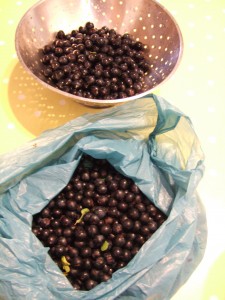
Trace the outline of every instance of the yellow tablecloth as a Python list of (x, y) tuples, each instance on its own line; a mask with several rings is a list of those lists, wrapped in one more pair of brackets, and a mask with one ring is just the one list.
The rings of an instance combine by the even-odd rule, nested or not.
[[(157, 91), (158, 95), (162, 96), (181, 110), (190, 117), (201, 142), (206, 158), (205, 162), (206, 168), (205, 175), (199, 186), (199, 194), (206, 209), (209, 230), (208, 235), (208, 243), (204, 259), (185, 285), (178, 292), (172, 300), (225, 300), (225, 284), (224, 280), (225, 258), (225, 198), (224, 194), (225, 172), (225, 135), (223, 131), (225, 126), (225, 39), (225, 0), (161, 0), (160, 2), (171, 12), (176, 19), (182, 31), (184, 42), (184, 51), (182, 61), (175, 74)], [(70, 100), (57, 95), (41, 86), (26, 73), (18, 61), (15, 51), (14, 40), (16, 27), (20, 19), (29, 7), (36, 2), (35, 0), (7, 1), (0, 0), (0, 94), (1, 98), (0, 111), (0, 154), (8, 152), (34, 138), (46, 129), (53, 128), (66, 122), (85, 112), (94, 112), (96, 109), (88, 109)]]

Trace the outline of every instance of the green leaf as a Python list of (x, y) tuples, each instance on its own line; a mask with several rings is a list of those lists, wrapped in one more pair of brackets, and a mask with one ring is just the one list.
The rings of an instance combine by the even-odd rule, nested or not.
[(61, 257), (61, 261), (64, 267), (65, 266), (69, 266), (70, 264), (66, 259), (66, 257), (64, 256)]
[(91, 210), (87, 209), (89, 208), (85, 208), (81, 210), (81, 213), (82, 217)]
[(64, 265), (63, 268), (67, 274), (68, 273), (70, 272), (70, 267), (66, 265)]
[(106, 251), (108, 249), (109, 243), (106, 241), (105, 240), (101, 247), (101, 251)]
[(85, 208), (81, 210), (81, 217), (76, 221), (74, 225), (75, 225), (81, 222), (85, 214), (87, 214), (90, 210), (87, 208)]

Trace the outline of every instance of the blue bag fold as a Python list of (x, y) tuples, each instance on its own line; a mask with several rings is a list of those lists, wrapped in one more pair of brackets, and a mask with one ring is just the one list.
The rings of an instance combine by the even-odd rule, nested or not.
[[(71, 121), (62, 126), (45, 132), (38, 137), (13, 152), (0, 156), (0, 296), (4, 299), (30, 299), (34, 300), (59, 299), (90, 300), (95, 299), (147, 299), (168, 300), (186, 282), (203, 257), (207, 240), (207, 224), (204, 208), (197, 194), (197, 186), (204, 173), (204, 155), (190, 119), (164, 99), (152, 94), (147, 97), (108, 109), (96, 114), (86, 114)], [(126, 267), (115, 272), (110, 280), (100, 284), (90, 291), (75, 291), (48, 254), (48, 248), (44, 247), (31, 231), (32, 215), (42, 210), (54, 196), (58, 194), (69, 181), (84, 152), (96, 158), (105, 158), (121, 173), (133, 179), (148, 199), (164, 212), (169, 217), (163, 224), (142, 247), (138, 253)]]

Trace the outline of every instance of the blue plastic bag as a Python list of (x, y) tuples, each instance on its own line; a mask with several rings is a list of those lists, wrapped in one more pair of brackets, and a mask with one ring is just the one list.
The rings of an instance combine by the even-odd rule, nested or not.
[[(100, 299), (149, 299), (160, 300), (169, 299), (189, 277), (203, 257), (206, 245), (207, 231), (205, 212), (196, 192), (197, 186), (204, 173), (204, 156), (198, 139), (189, 118), (162, 98), (152, 95), (148, 97), (108, 109), (96, 114), (87, 114), (75, 119), (60, 127), (45, 132), (40, 136), (13, 152), (0, 157), (0, 299), (30, 299), (34, 300), (67, 299), (95, 300)], [(115, 272), (110, 280), (100, 284), (90, 291), (75, 291), (48, 254), (48, 248), (45, 248), (31, 231), (32, 215), (42, 210), (52, 198), (60, 192), (69, 181), (84, 152), (96, 158), (105, 158), (121, 173), (133, 179), (145, 195), (169, 217), (142, 247), (138, 253), (126, 267)]]

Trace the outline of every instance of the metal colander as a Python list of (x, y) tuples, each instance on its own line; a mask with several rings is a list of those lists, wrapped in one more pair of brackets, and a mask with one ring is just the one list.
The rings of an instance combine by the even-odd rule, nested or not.
[[(15, 44), (18, 57), (20, 61), (27, 71), (31, 73), (37, 80), (52, 90), (85, 105), (97, 107), (103, 107), (110, 106), (143, 97), (164, 82), (175, 70), (180, 60), (183, 48), (182, 35), (177, 23), (171, 15), (163, 6), (152, 0), (140, 0), (136, 1), (130, 0), (42, 0), (28, 10), (22, 18), (17, 27), (15, 38)], [(89, 99), (73, 95), (62, 91), (46, 83), (41, 71), (42, 66), (40, 62), (40, 49), (54, 40), (57, 31), (62, 30), (66, 33), (68, 33), (89, 21), (93, 22), (96, 28), (100, 28), (104, 26), (115, 29), (119, 34), (130, 33), (137, 39), (147, 45), (146, 54), (149, 59), (151, 66), (151, 72), (146, 76), (145, 83), (145, 92), (125, 99), (105, 100)]]

